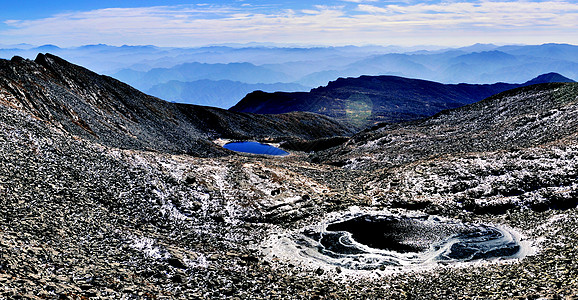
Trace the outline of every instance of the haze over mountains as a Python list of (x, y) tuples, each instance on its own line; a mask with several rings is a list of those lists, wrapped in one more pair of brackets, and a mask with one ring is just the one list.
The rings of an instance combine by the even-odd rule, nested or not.
[[(499, 46), (488, 44), (479, 44), (468, 47), (449, 49), (432, 49), (419, 51), (415, 48), (385, 47), (374, 46), (360, 47), (279, 48), (267, 46), (242, 46), (238, 47), (222, 46), (194, 48), (162, 48), (151, 46), (128, 46), (116, 47), (104, 45), (95, 45), (64, 49), (49, 45), (38, 47), (18, 45), (0, 50), (0, 57), (10, 58), (14, 55), (32, 58), (39, 52), (50, 52), (103, 74), (110, 75), (155, 96), (171, 101), (206, 105), (210, 103), (221, 108), (229, 108), (240, 100), (238, 96), (253, 88), (266, 91), (302, 91), (324, 85), (341, 77), (358, 77), (364, 75), (389, 75), (428, 80), (444, 83), (494, 83), (498, 82), (521, 83), (545, 73), (555, 72), (572, 79), (578, 79), (578, 46), (562, 44), (549, 44), (530, 46)], [(211, 94), (199, 95), (198, 91), (207, 86), (218, 87)], [(175, 93), (175, 86), (182, 92)], [(278, 84), (270, 86), (260, 84)]]
[(310, 88), (294, 83), (258, 83), (254, 84), (228, 80), (215, 80), (204, 79), (190, 82), (172, 81), (156, 85), (147, 90), (147, 93), (163, 99), (169, 99), (174, 102), (226, 108), (230, 107), (236, 104), (248, 94), (254, 91), (276, 92), (277, 91), (308, 91)]

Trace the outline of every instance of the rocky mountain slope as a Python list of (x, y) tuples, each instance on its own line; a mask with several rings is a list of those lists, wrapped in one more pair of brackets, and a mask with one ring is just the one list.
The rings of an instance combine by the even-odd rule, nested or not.
[(548, 73), (522, 84), (510, 84), (502, 83), (478, 85), (474, 84), (443, 84), (429, 81), (390, 76), (364, 76), (357, 78), (341, 78), (328, 84), (327, 86), (314, 89), (308, 93), (302, 92), (288, 93), (278, 92), (274, 93), (254, 92), (248, 95), (229, 110), (233, 111), (266, 114), (273, 114), (297, 111), (308, 111), (326, 115), (351, 124), (363, 127), (380, 122), (396, 122), (409, 121), (431, 116), (445, 109), (455, 108), (479, 101), (490, 96), (510, 89), (533, 84), (549, 82), (574, 82), (558, 74)]
[[(428, 191), (437, 194), (460, 194), (462, 205), (475, 205), (469, 209), (496, 209), (501, 212), (508, 208), (524, 205), (541, 209), (551, 206), (574, 207), (578, 202), (575, 180), (578, 161), (573, 148), (578, 136), (578, 83), (549, 83), (519, 88), (499, 94), (474, 104), (443, 112), (427, 119), (406, 124), (388, 125), (379, 126), (357, 134), (346, 144), (315, 156), (313, 161), (321, 161), (354, 169), (379, 170), (388, 174), (397, 168), (413, 168), (424, 161), (429, 161), (431, 165), (426, 168), (428, 183), (420, 183), (419, 187), (428, 186)], [(414, 189), (415, 182), (406, 182), (405, 189)], [(464, 167), (457, 167), (460, 163), (475, 165)], [(555, 190), (562, 191), (555, 197), (551, 195)], [(426, 199), (437, 198), (430, 194)], [(443, 172), (435, 175), (429, 173)]]
[[(55, 118), (56, 103), (72, 107), (79, 97), (50, 97), (56, 90), (103, 91), (101, 77), (82, 77), (83, 69), (74, 69), (65, 77), (34, 62), (17, 60), (2, 63), (3, 91), (0, 95), (0, 289), (0, 298), (51, 299), (105, 298), (148, 299), (458, 299), (560, 299), (578, 297), (578, 221), (576, 173), (578, 162), (578, 84), (547, 84), (516, 89), (467, 106), (412, 123), (379, 126), (357, 134), (345, 144), (313, 154), (296, 151), (285, 157), (241, 155), (226, 151), (225, 156), (202, 157), (176, 153), (172, 148), (117, 147), (114, 143), (71, 128), (67, 117)], [(315, 235), (315, 230), (341, 218), (363, 214), (426, 222), (425, 228), (443, 220), (448, 227), (505, 228), (518, 233), (510, 238), (524, 250), (516, 256), (455, 262), (451, 260), (427, 264), (413, 270), (399, 265), (371, 266), (371, 261), (358, 261), (368, 269), (352, 269), (330, 263), (329, 257), (308, 261), (309, 254), (324, 254), (297, 237)], [(106, 121), (108, 103), (117, 103), (103, 92), (92, 97)], [(151, 113), (147, 122), (157, 124), (167, 116)], [(389, 235), (404, 240), (403, 229)], [(138, 110), (125, 110), (124, 115), (141, 115)], [(415, 254), (387, 252), (397, 258)], [(421, 233), (414, 230), (412, 239), (419, 239)], [(16, 81), (14, 75), (33, 80)], [(234, 114), (245, 121), (250, 115)], [(246, 131), (258, 125), (248, 122)], [(284, 127), (269, 131), (273, 136)], [(232, 114), (221, 110), (224, 119)]]
[(288, 114), (277, 116), (263, 116), (229, 112), (225, 110), (207, 107), (170, 103), (144, 94), (123, 83), (106, 76), (101, 76), (49, 54), (39, 54), (35, 61), (26, 60), (16, 57), (9, 61), (0, 60), (0, 92), (3, 104), (21, 109), (67, 132), (92, 141), (119, 148), (160, 150), (175, 153), (187, 153), (199, 156), (222, 155), (226, 152), (209, 141), (219, 138), (238, 139), (252, 139), (294, 137), (312, 139), (352, 133), (349, 129), (326, 117), (306, 113)]

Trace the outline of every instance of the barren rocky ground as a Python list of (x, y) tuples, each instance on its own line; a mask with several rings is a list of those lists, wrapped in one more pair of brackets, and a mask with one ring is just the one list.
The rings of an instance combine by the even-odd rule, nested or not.
[[(61, 299), (99, 298), (152, 299), (565, 299), (578, 298), (578, 223), (576, 172), (578, 145), (576, 126), (578, 91), (577, 84), (548, 84), (516, 90), (415, 123), (379, 126), (356, 135), (342, 145), (315, 153), (293, 151), (288, 157), (272, 157), (226, 152), (210, 158), (145, 147), (119, 147), (98, 138), (86, 138), (24, 109), (8, 104), (8, 92), (0, 93), (0, 264), (0, 298)], [(420, 269), (388, 266), (367, 270), (351, 270), (322, 262), (314, 263), (302, 254), (312, 250), (291, 241), (293, 234), (350, 211), (407, 215), (428, 215), (463, 223), (502, 226), (520, 232), (519, 241), (526, 248), (518, 257), (429, 264)]]

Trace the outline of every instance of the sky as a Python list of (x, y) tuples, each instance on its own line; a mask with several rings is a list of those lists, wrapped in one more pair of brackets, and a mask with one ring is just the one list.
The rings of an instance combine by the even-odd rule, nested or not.
[(0, 0), (0, 45), (11, 45), (23, 43), (35, 45), (53, 44), (62, 47), (71, 47), (90, 44), (129, 45), (150, 45), (176, 47), (185, 47), (237, 43), (266, 43), (337, 46), (346, 45), (387, 45), (410, 46), (422, 45), (463, 46), (479, 43), (510, 44), (578, 43), (578, 0), (372, 0), (288, 1), (240, 0), (199, 1), (103, 0), (98, 1), (84, 0), (47, 1), (43, 0)]

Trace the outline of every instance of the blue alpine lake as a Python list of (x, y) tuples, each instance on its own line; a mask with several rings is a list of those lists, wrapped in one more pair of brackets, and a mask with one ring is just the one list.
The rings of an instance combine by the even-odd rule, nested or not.
[(256, 154), (260, 154), (278, 156), (285, 156), (289, 154), (289, 153), (276, 147), (269, 145), (256, 142), (231, 142), (233, 143), (228, 143), (223, 146), (225, 148), (233, 151), (247, 153)]

